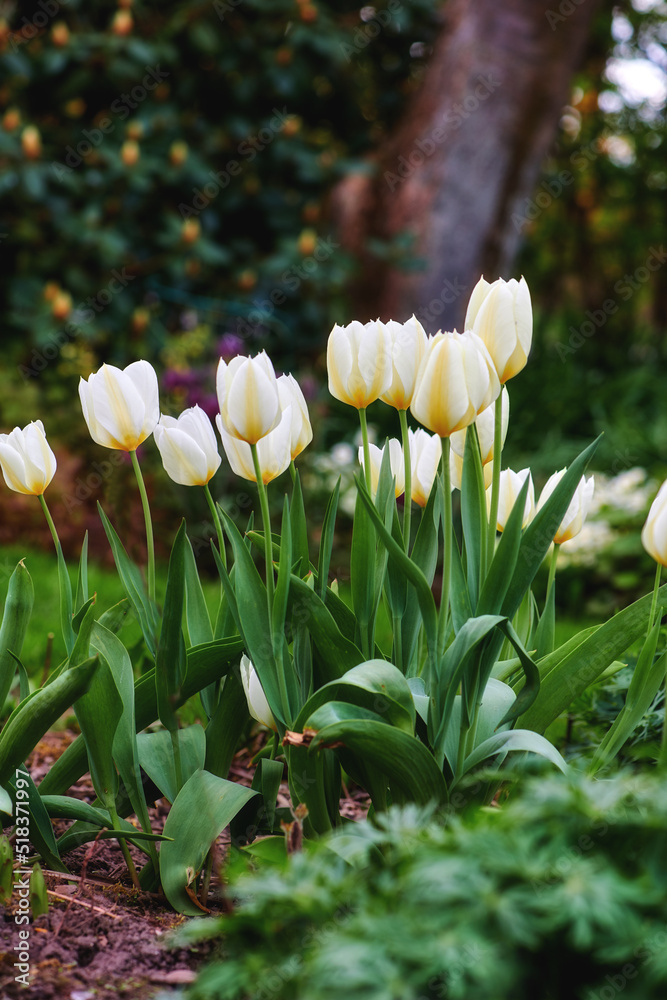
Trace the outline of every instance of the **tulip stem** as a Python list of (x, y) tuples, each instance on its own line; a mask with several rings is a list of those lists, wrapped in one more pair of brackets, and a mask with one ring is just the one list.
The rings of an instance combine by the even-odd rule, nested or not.
[(404, 507), (403, 528), (405, 553), (409, 553), (410, 547), (411, 523), (411, 509), (412, 505), (411, 492), (412, 487), (411, 480), (411, 461), (409, 439), (409, 434), (406, 409), (398, 410), (400, 422), (403, 448), (405, 475)]
[[(122, 852), (135, 889), (141, 890), (141, 887), (135, 865), (130, 853), (126, 838), (119, 838), (118, 842)], [(120, 830), (120, 819), (114, 804), (108, 808), (109, 813), (114, 829)]]
[(366, 483), (369, 495), (372, 497), (371, 479), (371, 468), (370, 453), (366, 412), (366, 408), (360, 408), (358, 412), (360, 421), (362, 437), (364, 460), (364, 471)]
[(135, 449), (129, 452), (139, 489), (144, 516), (147, 545), (147, 569), (148, 591), (149, 600), (155, 602), (156, 597), (155, 586), (155, 552), (153, 530), (150, 508), (144, 480)]
[(495, 402), (492, 487), (489, 517), (487, 552), (487, 573), (494, 556), (497, 527), (497, 519), (499, 500), (502, 447), (502, 386), (501, 391)]
[(446, 635), (448, 612), (451, 569), (451, 554), (453, 538), (451, 484), (450, 461), (450, 438), (445, 436), (441, 439), (442, 453), (442, 472), (443, 494), (442, 498), (444, 543), (443, 552), (442, 583), (440, 607), (438, 652), (440, 660), (444, 654)]
[[(651, 608), (649, 620), (649, 633), (655, 625), (655, 619), (659, 592), (661, 580), (662, 567), (661, 563), (657, 563), (656, 570)], [(667, 709), (667, 702), (666, 704), (666, 711)]]
[(38, 496), (41, 506), (52, 536), (57, 553), (61, 552), (61, 545), (55, 524), (50, 513), (43, 494), (39, 494)]
[(224, 568), (227, 566), (225, 544), (223, 531), (217, 507), (211, 493), (208, 483), (204, 485), (205, 495), (215, 524), (218, 540), (220, 554)]
[(272, 617), (274, 586), (273, 559), (272, 537), (270, 519), (270, 512), (266, 487), (264, 483), (256, 444), (250, 445), (254, 466), (262, 516), (264, 536), (268, 614), (269, 623), (271, 623)]
[(553, 549), (550, 562), (546, 594), (547, 600), (548, 600), (552, 586), (554, 585), (558, 556), (560, 548), (560, 544), (554, 543)]

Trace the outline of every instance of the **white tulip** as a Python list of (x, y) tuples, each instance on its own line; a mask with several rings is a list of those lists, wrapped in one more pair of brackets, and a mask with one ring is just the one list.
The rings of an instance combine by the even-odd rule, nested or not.
[(307, 446), (312, 440), (313, 434), (306, 401), (302, 391), (296, 379), (291, 374), (280, 376), (277, 381), (281, 410), (285, 410), (290, 405), (292, 409), (292, 413), (290, 442), (291, 458), (293, 461)]
[[(522, 528), (526, 527), (533, 517), (535, 512), (534, 486), (530, 470), (527, 468), (517, 472), (507, 469), (500, 472), (500, 484), (498, 504), (497, 523), (496, 527), (498, 531), (503, 531), (525, 481), (529, 480), (528, 492), (526, 498), (522, 523)], [(487, 487), (487, 510), (490, 511), (491, 497), (491, 489)]]
[(523, 276), (518, 283), (514, 278), (506, 282), (502, 278), (490, 284), (482, 278), (473, 291), (467, 311), (465, 325), (483, 340), (495, 365), (499, 380), (503, 384), (525, 367), (531, 346), (533, 322), (531, 300), (527, 284)]
[(250, 715), (254, 719), (275, 732), (277, 728), (275, 721), (254, 666), (248, 656), (243, 653), (240, 664), (240, 673)]
[[(589, 510), (594, 491), (594, 477), (592, 476), (587, 480), (582, 476), (560, 525), (554, 535), (554, 543), (560, 544), (575, 537), (581, 530)], [(541, 493), (538, 503), (538, 509), (542, 508), (566, 472), (566, 468), (553, 474), (546, 483)]]
[(407, 409), (412, 401), (418, 370), (427, 348), (428, 338), (423, 328), (414, 315), (407, 322), (402, 323), (392, 320), (382, 325), (389, 341), (392, 364), (392, 381), (388, 390), (380, 396), (384, 402), (399, 410)]
[(105, 364), (95, 373), (91, 374), (87, 380), (80, 379), (79, 392), (84, 417), (93, 441), (105, 447), (129, 452), (135, 450), (153, 431), (159, 419), (159, 396), (157, 376), (149, 362), (141, 360), (128, 365), (124, 370)]
[(221, 462), (214, 431), (211, 422), (205, 412), (198, 405), (183, 411), (178, 418), (162, 415), (154, 431), (155, 442), (161, 455), (164, 467), (170, 478), (181, 485), (198, 486), (206, 485), (216, 472)]
[(362, 410), (390, 389), (392, 378), (391, 340), (383, 325), (377, 320), (364, 324), (354, 321), (344, 327), (336, 324), (329, 335), (327, 346), (327, 362), (329, 391), (336, 399)]
[[(391, 472), (395, 482), (395, 497), (397, 498), (405, 492), (405, 464), (401, 442), (396, 439), (388, 440)], [(371, 483), (371, 493), (374, 498), (377, 492), (382, 462), (386, 445), (382, 449), (371, 443), (369, 447)], [(360, 445), (358, 454), (360, 463), (365, 472), (364, 453), (364, 447)]]
[(42, 420), (32, 422), (22, 429), (16, 427), (8, 434), (0, 434), (0, 463), (5, 481), (8, 487), (16, 492), (26, 495), (42, 495), (50, 483), (56, 471), (56, 461), (55, 456), (47, 441)]
[(273, 366), (265, 351), (253, 358), (237, 356), (227, 364), (223, 359), (219, 361), (216, 378), (216, 386), (222, 424), (226, 433), (233, 438), (254, 445), (277, 426), (281, 419), (281, 410), (276, 376)]
[[(485, 465), (493, 460), (493, 453), (495, 426), (495, 404), (492, 404), (480, 413), (475, 420), (479, 441), (482, 464)], [(507, 435), (509, 416), (509, 394), (504, 386), (501, 393), (502, 402), (501, 419), (501, 447), (503, 446)], [(455, 432), (451, 436), (451, 449), (463, 459), (467, 429)]]
[[(282, 413), (281, 420), (277, 427), (258, 441), (256, 446), (263, 483), (266, 485), (281, 474), (289, 467), (291, 459), (291, 440), (292, 408), (290, 404)], [(217, 414), (216, 422), (227, 458), (234, 473), (252, 482), (257, 482), (250, 444), (228, 434), (223, 424), (221, 414)]]

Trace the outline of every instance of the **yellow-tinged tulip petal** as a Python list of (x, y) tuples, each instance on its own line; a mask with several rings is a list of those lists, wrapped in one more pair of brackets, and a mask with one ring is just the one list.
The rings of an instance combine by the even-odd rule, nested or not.
[(291, 374), (280, 376), (277, 381), (281, 410), (292, 407), (291, 437), (291, 457), (293, 461), (312, 440), (313, 434), (306, 401), (302, 391), (296, 379)]
[[(411, 469), (411, 499), (421, 507), (426, 506), (440, 465), (442, 454), (442, 446), (440, 437), (436, 434), (432, 435), (420, 428), (415, 431), (409, 430)], [(452, 479), (452, 489), (454, 484)]]
[(265, 351), (253, 358), (237, 356), (228, 364), (221, 358), (217, 370), (216, 385), (222, 423), (227, 434), (241, 441), (254, 444), (279, 425), (281, 418), (281, 411), (276, 377), (273, 366)]
[(438, 333), (429, 339), (427, 350), (419, 369), (416, 386), (410, 409), (419, 422), (442, 438), (468, 426), (482, 410), (489, 406), (499, 395), (500, 385), (491, 359), (482, 342), (470, 331), (460, 334), (454, 332)]
[(359, 409), (365, 408), (388, 390), (392, 382), (392, 366), (390, 338), (379, 320), (364, 324), (354, 321), (346, 326), (335, 325), (330, 333), (327, 345), (327, 362), (329, 390), (334, 397)]
[(93, 440), (102, 446), (117, 450), (134, 451), (153, 431), (159, 419), (159, 393), (156, 373), (148, 362), (142, 360), (133, 363), (121, 370), (111, 365), (103, 365), (97, 373), (90, 374), (88, 380), (80, 379), (79, 392), (84, 417)]
[(474, 288), (469, 301), (466, 314), (464, 328), (471, 331), (474, 327), (474, 322), (478, 311), (488, 292), (491, 287), (491, 283), (485, 280), (482, 275)]
[[(503, 531), (526, 479), (530, 480), (524, 510), (524, 515), (522, 521), (522, 529), (533, 519), (535, 510), (534, 487), (530, 469), (524, 469), (518, 472), (507, 469), (500, 472), (500, 485), (497, 521), (496, 527), (498, 531)], [(490, 510), (491, 498), (491, 489), (487, 487), (487, 510)]]
[(642, 544), (651, 557), (663, 566), (667, 566), (667, 482), (664, 482), (652, 504), (641, 535)]
[(380, 396), (383, 401), (399, 410), (406, 409), (410, 406), (414, 392), (418, 370), (427, 348), (428, 339), (422, 326), (414, 315), (407, 322), (401, 323), (392, 320), (382, 324), (389, 341), (392, 363), (392, 381), (388, 390)]
[[(582, 476), (562, 521), (554, 536), (554, 542), (559, 545), (574, 537), (581, 531), (590, 506), (594, 490), (594, 477), (592, 476), (587, 480)], [(553, 474), (546, 483), (541, 493), (538, 503), (538, 509), (542, 508), (566, 472), (566, 468)]]
[[(263, 484), (267, 484), (280, 475), (288, 468), (291, 460), (291, 435), (292, 409), (291, 404), (283, 411), (281, 421), (276, 428), (257, 442), (257, 449)], [(234, 473), (252, 482), (256, 482), (256, 478), (250, 445), (228, 434), (225, 430), (220, 413), (216, 417), (216, 422), (227, 458)]]
[(466, 318), (466, 327), (473, 330), (484, 342), (494, 363), (500, 382), (504, 383), (524, 368), (531, 348), (533, 323), (531, 299), (527, 284), (522, 276), (520, 281), (499, 279), (485, 288), (479, 282), (473, 293)]
[[(395, 483), (395, 498), (401, 497), (405, 490), (405, 466), (401, 442), (396, 439), (388, 440), (391, 472)], [(373, 444), (369, 444), (369, 451), (370, 455), (371, 493), (374, 498), (377, 491), (382, 462), (386, 445), (381, 449)], [(365, 470), (363, 446), (359, 446), (359, 462)]]
[(194, 486), (207, 484), (216, 472), (221, 462), (214, 431), (211, 422), (205, 412), (197, 405), (182, 412), (178, 418), (162, 415), (154, 431), (155, 442), (161, 455), (164, 467), (171, 479), (182, 485)]
[(50, 483), (56, 471), (56, 461), (55, 456), (47, 441), (42, 420), (32, 422), (22, 429), (16, 427), (8, 434), (0, 434), (0, 464), (5, 482), (10, 489), (25, 495), (42, 495)]
[[(493, 460), (493, 451), (495, 427), (495, 403), (480, 412), (474, 422), (477, 428), (482, 464), (485, 465)], [(502, 397), (501, 426), (501, 447), (504, 443), (507, 433), (509, 417), (509, 396), (507, 389), (503, 386)], [(464, 453), (467, 429), (451, 434), (451, 446), (453, 451), (462, 458)]]
[(277, 728), (274, 718), (253, 664), (244, 653), (241, 658), (240, 667), (241, 677), (250, 715), (254, 719), (275, 732)]
[[(463, 469), (463, 458), (452, 449), (450, 452), (450, 475), (453, 488), (461, 489), (461, 485)], [(492, 482), (493, 468), (493, 462), (488, 462), (483, 465), (484, 488), (488, 489)]]

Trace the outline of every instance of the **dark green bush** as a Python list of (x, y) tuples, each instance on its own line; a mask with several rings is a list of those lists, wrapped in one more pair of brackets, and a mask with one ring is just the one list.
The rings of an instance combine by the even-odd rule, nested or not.
[(228, 894), (238, 900), (233, 915), (216, 921), (202, 921), (190, 928), (190, 937), (223, 935), (221, 957), (206, 968), (188, 995), (189, 1000), (253, 998), (257, 1000), (434, 1000), (442, 997), (479, 1000), (611, 1000), (621, 993), (626, 1000), (660, 1000), (667, 989), (667, 869), (664, 862), (667, 833), (667, 786), (657, 777), (624, 774), (606, 782), (550, 775), (531, 780), (508, 802), (455, 818), (446, 827), (427, 814), (408, 809), (353, 828), (361, 846), (354, 867), (339, 856), (350, 843), (350, 826), (314, 853), (293, 856), (285, 870), (267, 869), (235, 878)]

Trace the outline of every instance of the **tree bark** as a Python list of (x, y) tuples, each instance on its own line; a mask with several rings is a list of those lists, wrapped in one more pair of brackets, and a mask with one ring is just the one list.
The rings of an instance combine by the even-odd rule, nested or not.
[[(363, 279), (357, 289), (358, 318), (406, 319), (413, 311), (429, 330), (462, 328), (469, 293), (482, 272), (486, 278), (509, 277), (526, 219), (526, 210), (570, 92), (571, 77), (580, 62), (597, 5), (596, 0), (450, 0), (442, 8), (445, 22), (419, 92), (386, 145), (376, 155), (377, 170), (371, 177), (354, 174), (342, 181), (333, 197), (343, 243), (363, 258)], [(408, 271), (394, 253), (382, 260), (367, 253), (368, 240), (373, 238), (385, 241), (410, 240), (408, 255), (415, 267)]]

